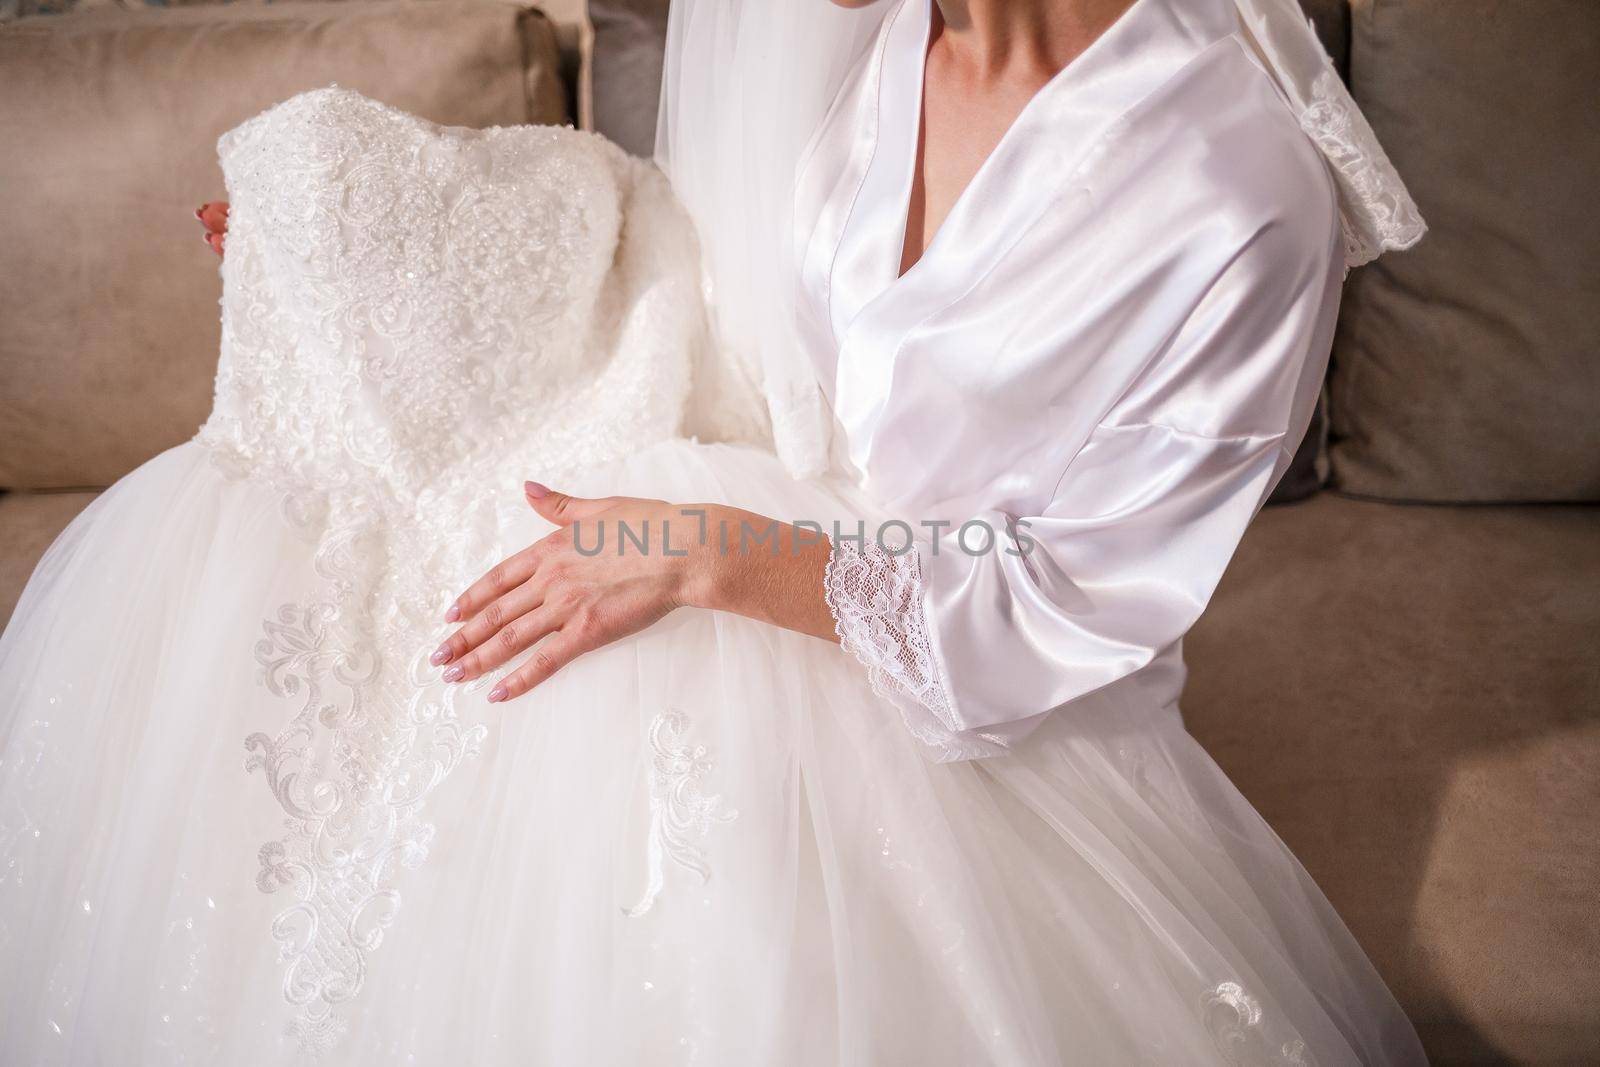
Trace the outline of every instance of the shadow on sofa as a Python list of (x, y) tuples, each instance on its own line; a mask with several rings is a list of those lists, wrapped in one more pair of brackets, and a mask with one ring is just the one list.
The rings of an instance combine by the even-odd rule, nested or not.
[(1600, 508), (1589, 506), (1409, 506), (1356, 500), (1325, 492), (1301, 504), (1268, 509), (1253, 524), (1209, 610), (1185, 644), (1192, 676), (1182, 704), (1189, 728), (1309, 869), (1405, 1006), (1436, 1063), (1592, 1063), (1600, 1038), (1593, 997), (1600, 966), (1600, 854), (1595, 833), (1600, 801), (1600, 664)]

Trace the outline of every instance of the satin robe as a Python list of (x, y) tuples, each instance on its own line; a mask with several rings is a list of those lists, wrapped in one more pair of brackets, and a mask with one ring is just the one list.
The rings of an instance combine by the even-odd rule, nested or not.
[[(1288, 464), (1307, 427), (1327, 364), (1344, 269), (1335, 188), (1326, 164), (1243, 39), (1228, 0), (1140, 0), (1030, 101), (958, 200), (919, 262), (898, 276), (918, 138), (932, 0), (903, 0), (810, 146), (799, 176), (796, 221), (801, 333), (837, 419), (836, 444), (868, 493), (918, 531), (914, 557), (897, 562), (916, 584), (888, 645), (852, 640), (848, 618), (840, 620), (847, 647), (893, 681), (915, 729), (945, 760), (999, 753), (1091, 692), (1175, 708), (1184, 679), (1180, 640), (1203, 611), (1243, 532)], [(997, 551), (961, 551), (951, 536), (969, 518), (1002, 533)], [(934, 543), (933, 521), (952, 522)]]

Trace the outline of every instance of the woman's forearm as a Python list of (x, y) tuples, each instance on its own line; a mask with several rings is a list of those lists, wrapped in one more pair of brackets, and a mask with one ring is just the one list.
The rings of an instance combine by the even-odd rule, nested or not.
[[(706, 515), (703, 544), (698, 545), (699, 559), (685, 583), (684, 603), (702, 608), (725, 611), (831, 641), (837, 641), (834, 622), (824, 594), (824, 577), (830, 556), (830, 543), (821, 533), (734, 508), (704, 504)], [(692, 515), (703, 507), (690, 505), (683, 510)]]

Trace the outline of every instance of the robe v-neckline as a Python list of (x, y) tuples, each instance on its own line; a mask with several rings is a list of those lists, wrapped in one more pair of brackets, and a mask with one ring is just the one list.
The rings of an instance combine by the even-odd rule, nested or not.
[[(915, 62), (907, 75), (915, 89), (909, 116), (910, 154), (895, 202), (899, 205), (900, 231), (896, 249), (895, 273), (891, 286), (911, 276), (934, 251), (951, 220), (973, 200), (979, 198), (983, 181), (989, 171), (1001, 168), (1006, 153), (1014, 150), (1013, 142), (1020, 139), (1019, 131), (1030, 125), (1030, 113), (1042, 107), (1041, 101), (1050, 96), (1058, 83), (1067, 81), (1069, 71), (1091, 56), (1122, 24), (1133, 21), (1136, 9), (1154, 0), (1135, 0), (1070, 61), (1052, 75), (1033, 93), (1007, 125), (1001, 136), (959, 193), (915, 260), (904, 267), (906, 242), (910, 226), (910, 207), (922, 154), (922, 128), (926, 105), (926, 86), (928, 55), (932, 42), (936, 0), (908, 0), (906, 8), (915, 9), (919, 17), (914, 23), (920, 31)], [(892, 50), (884, 59), (885, 67), (897, 57)], [(893, 50), (896, 43), (891, 39), (888, 47)], [(901, 16), (911, 13), (902, 8)], [(880, 70), (880, 78), (889, 75)]]
[(853, 139), (857, 176), (836, 187), (850, 195), (810, 238), (827, 242), (820, 289), (835, 337), (840, 344), (871, 308), (921, 294), (928, 300), (953, 300), (972, 288), (1091, 158), (1115, 123), (1209, 44), (1237, 29), (1231, 3), (1220, 0), (1136, 0), (1114, 23), (1030, 99), (970, 181), (915, 264), (901, 274), (907, 214), (921, 118), (921, 100), (933, 0), (905, 0), (889, 14), (862, 88), (868, 103), (867, 124)]
[[(1094, 196), (1093, 166), (1108, 137), (1132, 111), (1207, 47), (1238, 29), (1229, 0), (1139, 0), (1030, 99), (954, 204), (916, 264), (900, 273), (916, 147), (932, 0), (905, 0), (889, 17), (860, 89), (862, 126), (836, 129), (839, 176), (829, 187), (835, 199), (818, 201), (805, 255), (818, 272), (813, 285), (833, 341), (819, 351), (818, 372), (835, 415), (846, 431), (851, 462), (864, 471), (903, 348), (923, 331), (937, 330), (937, 318), (978, 288), (1048, 211), (1071, 211), (1075, 202)], [(853, 113), (835, 112), (841, 122)]]

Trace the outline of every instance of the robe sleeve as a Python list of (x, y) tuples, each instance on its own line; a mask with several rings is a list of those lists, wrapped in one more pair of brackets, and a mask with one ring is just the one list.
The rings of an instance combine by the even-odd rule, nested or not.
[(913, 551), (895, 556), (872, 541), (835, 543), (825, 591), (843, 645), (865, 665), (876, 689), (899, 706), (911, 730), (942, 761), (1000, 754), (1070, 702), (1138, 671), (1183, 636), (1203, 611), (1246, 528), (1286, 466), (1306, 426), (1325, 366), (1340, 289), (1337, 234), (1330, 224), (1325, 248), (1305, 226), (1264, 227), (1206, 287), (1161, 353), (1155, 353), (1061, 472), (1051, 495), (1024, 514), (999, 506), (971, 516), (998, 534), (994, 551), (968, 553), (948, 535), (937, 545), (918, 540)]

